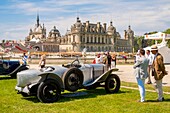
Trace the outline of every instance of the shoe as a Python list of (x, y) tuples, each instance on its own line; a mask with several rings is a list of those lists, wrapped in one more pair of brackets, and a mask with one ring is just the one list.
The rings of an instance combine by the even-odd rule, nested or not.
[(162, 97), (162, 101), (165, 101), (164, 97)]
[(158, 100), (160, 99), (157, 99), (158, 102), (161, 102), (165, 100), (163, 96), (162, 99)]
[(143, 101), (139, 100), (136, 102), (145, 102), (147, 101)]

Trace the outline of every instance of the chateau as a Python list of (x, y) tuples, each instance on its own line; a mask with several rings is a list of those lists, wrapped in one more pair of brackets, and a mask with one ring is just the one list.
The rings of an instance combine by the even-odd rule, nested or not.
[(132, 31), (130, 26), (129, 25), (128, 30), (124, 30), (124, 39), (122, 39), (119, 33), (113, 25), (112, 20), (107, 28), (107, 23), (100, 24), (102, 23), (98, 22), (96, 23), (98, 24), (90, 23), (89, 21), (83, 22), (82, 23), (78, 16), (77, 19), (75, 23), (71, 26), (70, 30), (67, 30), (66, 34), (63, 36), (61, 36), (59, 30), (58, 31), (54, 25), (54, 27), (48, 34), (46, 37), (46, 29), (43, 23), (43, 27), (39, 22), (39, 15), (37, 15), (37, 22), (34, 27), (33, 29), (30, 29), (29, 36), (26, 37), (25, 41), (27, 46), (29, 45), (31, 46), (38, 51), (57, 52), (81, 52), (85, 47), (87, 50), (87, 52), (93, 52), (108, 51), (123, 52), (121, 51), (128, 52), (133, 52), (134, 42), (134, 31)]

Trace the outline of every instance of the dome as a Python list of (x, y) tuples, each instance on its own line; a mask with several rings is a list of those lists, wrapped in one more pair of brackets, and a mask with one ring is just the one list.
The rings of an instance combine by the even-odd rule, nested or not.
[(54, 33), (60, 33), (58, 29), (57, 30), (55, 25), (54, 28), (49, 32)]
[(129, 24), (129, 27), (127, 31), (127, 33), (132, 33), (134, 31), (131, 30), (131, 26)]
[(55, 28), (57, 27), (55, 25), (54, 27), (50, 32), (51, 35), (54, 36), (60, 37), (61, 36), (59, 30)]
[(74, 24), (76, 28), (82, 27), (81, 26), (81, 20), (80, 22), (79, 17), (77, 17), (77, 22)]
[(117, 29), (112, 25), (112, 21), (111, 20), (110, 25), (108, 28), (108, 31), (113, 31)]

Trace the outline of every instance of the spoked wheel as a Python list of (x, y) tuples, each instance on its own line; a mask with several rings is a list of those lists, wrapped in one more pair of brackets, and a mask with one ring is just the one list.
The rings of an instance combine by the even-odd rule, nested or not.
[(64, 73), (62, 78), (64, 79), (65, 89), (67, 89), (69, 91), (76, 91), (77, 90), (82, 86), (83, 82), (83, 73), (81, 72), (82, 71), (76, 68), (70, 68), (69, 70)]
[(79, 87), (80, 81), (78, 75), (76, 73), (72, 73), (68, 78), (68, 86), (70, 86), (70, 89), (77, 89)]
[(106, 93), (117, 93), (119, 91), (120, 87), (120, 80), (118, 76), (114, 74), (112, 74), (108, 76), (105, 82), (105, 87)]
[(38, 88), (37, 95), (38, 98), (41, 102), (46, 103), (51, 103), (59, 100), (61, 93), (61, 89), (57, 82), (58, 81), (52, 80), (48, 80), (46, 81), (45, 81), (40, 84)]

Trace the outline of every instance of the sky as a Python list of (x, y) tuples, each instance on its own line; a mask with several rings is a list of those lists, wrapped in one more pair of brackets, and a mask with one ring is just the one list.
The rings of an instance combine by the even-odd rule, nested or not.
[(71, 26), (76, 22), (77, 15), (82, 22), (90, 21), (90, 23), (94, 23), (101, 22), (101, 24), (106, 23), (108, 28), (110, 21), (113, 21), (113, 25), (120, 34), (123, 39), (123, 31), (127, 29), (130, 24), (131, 28), (134, 32), (136, 36), (142, 36), (145, 32), (160, 31), (164, 31), (170, 27), (170, 0), (0, 0), (0, 40), (24, 40), (27, 35), (28, 37), (30, 28), (34, 28), (36, 22), (37, 14), (39, 14), (40, 20), (40, 24), (44, 24), (47, 30), (47, 36), (51, 29), (55, 26), (60, 31), (61, 35), (65, 35), (66, 31), (70, 30)]

